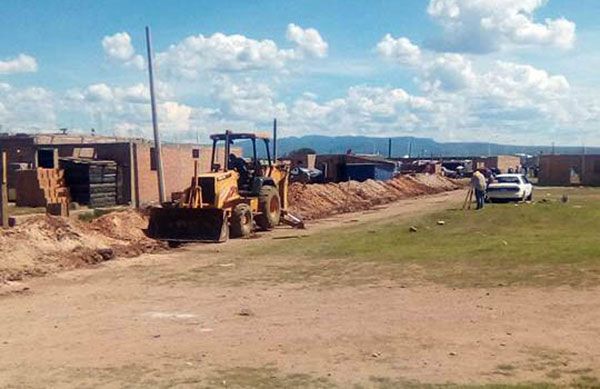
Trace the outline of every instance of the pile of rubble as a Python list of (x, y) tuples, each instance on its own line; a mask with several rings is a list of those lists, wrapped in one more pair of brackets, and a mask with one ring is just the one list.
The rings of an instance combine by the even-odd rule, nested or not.
[(30, 218), (14, 228), (0, 230), (0, 285), (5, 282), (19, 280), (26, 276), (36, 276), (54, 272), (63, 269), (74, 268), (111, 259), (115, 257), (130, 257), (163, 249), (163, 244), (146, 237), (143, 231), (147, 226), (147, 217), (133, 210), (108, 213), (88, 223), (88, 222), (46, 215), (41, 215)]
[(388, 203), (402, 199), (428, 194), (433, 194), (460, 188), (462, 184), (438, 175), (419, 174), (414, 176), (400, 176), (388, 181), (380, 181), (368, 180), (364, 182), (348, 181), (350, 182), (319, 184), (310, 184), (306, 185), (297, 183), (292, 184), (290, 188), (290, 212), (306, 220), (316, 219), (336, 214), (365, 210), (375, 206)]

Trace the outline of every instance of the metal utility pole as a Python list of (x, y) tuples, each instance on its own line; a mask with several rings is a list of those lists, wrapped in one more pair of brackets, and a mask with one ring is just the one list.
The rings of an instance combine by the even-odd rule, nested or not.
[(5, 228), (9, 226), (8, 219), (8, 205), (7, 182), (7, 156), (4, 150), (0, 151), (1, 157), (1, 170), (0, 205), (0, 226), (5, 227)]
[(151, 106), (153, 127), (154, 141), (155, 145), (154, 150), (157, 172), (158, 184), (159, 200), (161, 204), (165, 202), (165, 190), (162, 159), (160, 135), (159, 133), (157, 115), (153, 71), (153, 56), (151, 42), (150, 28), (147, 25), (145, 29), (146, 34), (147, 52), (149, 79), (149, 83), (151, 102)]
[(273, 148), (272, 146), (273, 154), (273, 161), (277, 161), (277, 120), (278, 119), (274, 118), (273, 123)]

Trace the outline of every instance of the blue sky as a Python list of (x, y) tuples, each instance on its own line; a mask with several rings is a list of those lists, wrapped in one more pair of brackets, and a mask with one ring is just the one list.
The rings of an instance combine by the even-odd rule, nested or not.
[(102, 133), (129, 136), (147, 136), (150, 130), (143, 26), (151, 25), (158, 67), (161, 127), (167, 140), (188, 140), (227, 128), (264, 128), (275, 115), (279, 118), (285, 135), (316, 133), (329, 135), (356, 134), (379, 136), (408, 135), (431, 137), (441, 141), (480, 140), (528, 144), (551, 143), (600, 145), (600, 136), (596, 130), (600, 109), (598, 90), (600, 2), (593, 0), (568, 1), (564, 0), (424, 0), (416, 1), (156, 1), (3, 1), (3, 21), (0, 25), (0, 123), (5, 131), (47, 131), (66, 126), (82, 132), (94, 127)]

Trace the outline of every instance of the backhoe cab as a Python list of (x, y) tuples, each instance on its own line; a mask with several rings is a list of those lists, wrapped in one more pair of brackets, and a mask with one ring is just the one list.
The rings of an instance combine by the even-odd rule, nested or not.
[[(251, 234), (255, 226), (262, 230), (269, 230), (278, 225), (288, 206), (288, 192), (289, 164), (272, 160), (269, 140), (268, 136), (251, 133), (233, 133), (228, 131), (223, 134), (216, 134), (209, 136), (212, 140), (211, 172), (199, 174), (197, 160), (194, 166), (194, 175), (190, 186), (182, 192), (173, 194), (173, 201), (162, 206), (151, 209), (148, 232), (151, 237), (172, 242), (205, 241), (222, 242), (231, 237), (246, 237)], [(231, 152), (237, 141), (250, 141), (252, 145), (252, 157), (247, 160)], [(259, 146), (264, 147), (266, 158), (259, 159), (256, 151)], [(222, 151), (222, 158), (218, 157)]]

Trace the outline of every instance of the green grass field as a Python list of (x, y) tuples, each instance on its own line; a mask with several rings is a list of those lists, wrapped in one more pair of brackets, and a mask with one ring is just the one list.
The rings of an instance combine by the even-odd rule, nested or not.
[[(306, 237), (294, 242), (280, 241), (260, 251), (275, 255), (300, 257), (307, 261), (325, 259), (374, 263), (390, 278), (410, 278), (441, 283), (457, 287), (522, 285), (541, 286), (571, 285), (577, 288), (600, 284), (600, 190), (587, 188), (537, 188), (534, 203), (517, 205), (513, 203), (488, 205), (481, 211), (453, 209), (411, 220), (388, 221), (327, 230), (326, 233)], [(566, 193), (569, 198), (565, 204), (559, 200)], [(418, 227), (416, 232), (409, 231), (410, 226)], [(436, 224), (443, 219), (444, 225)]]

